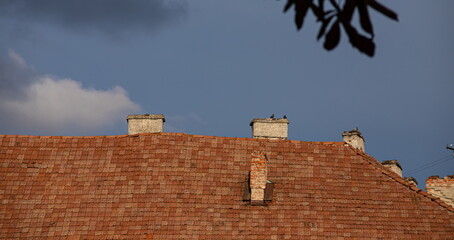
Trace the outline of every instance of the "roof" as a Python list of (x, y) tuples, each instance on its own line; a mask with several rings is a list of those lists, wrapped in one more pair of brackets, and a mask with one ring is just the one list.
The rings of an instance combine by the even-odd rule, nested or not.
[[(452, 239), (454, 235), (454, 209), (408, 183), (384, 167), (370, 156), (342, 142), (313, 142), (201, 136), (178, 133), (158, 133), (131, 135), (91, 137), (45, 137), (0, 135), (0, 239), (39, 238), (66, 239), (70, 237), (77, 239), (294, 239), (326, 238), (367, 239)], [(243, 187), (249, 171), (251, 155), (254, 151), (264, 152), (267, 156), (268, 179), (274, 183), (273, 200), (266, 206), (253, 206), (242, 200)]]

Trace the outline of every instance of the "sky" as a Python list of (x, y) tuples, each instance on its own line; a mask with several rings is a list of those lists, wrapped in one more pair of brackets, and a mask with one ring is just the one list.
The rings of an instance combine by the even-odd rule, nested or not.
[(371, 16), (375, 31), (376, 55), (370, 58), (351, 47), (343, 32), (338, 48), (328, 52), (323, 49), (323, 41), (316, 41), (318, 26), (313, 15), (308, 16), (301, 31), (295, 29), (292, 12), (282, 13), (285, 1), (267, 0), (197, 0), (139, 0), (133, 1), (111, 0), (3, 0), (0, 4), (0, 134), (76, 136), (85, 135), (119, 135), (127, 133), (126, 115), (131, 114), (165, 114), (165, 131), (231, 137), (251, 137), (250, 123), (251, 119), (286, 115), (290, 121), (288, 139), (306, 141), (342, 141), (342, 132), (358, 127), (365, 138), (365, 151), (379, 161), (397, 159), (403, 168), (404, 176), (414, 176), (422, 187), (427, 177), (434, 175), (445, 176), (454, 174), (454, 153), (446, 149), (447, 144), (454, 144), (454, 29), (450, 24), (453, 20), (454, 0), (429, 1), (417, 0), (379, 1), (399, 14), (399, 23), (371, 11)]

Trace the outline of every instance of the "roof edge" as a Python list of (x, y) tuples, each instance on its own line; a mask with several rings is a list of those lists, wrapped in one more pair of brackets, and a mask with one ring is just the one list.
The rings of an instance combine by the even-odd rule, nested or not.
[(349, 144), (345, 142), (344, 141), (345, 145), (346, 146), (356, 153), (361, 156), (376, 167), (378, 169), (385, 175), (389, 177), (399, 183), (405, 186), (416, 193), (430, 199), (432, 201), (437, 203), (441, 206), (445, 208), (449, 211), (454, 212), (454, 207), (452, 207), (444, 202), (438, 198), (435, 197), (419, 188), (414, 186), (406, 181), (401, 177), (397, 174), (388, 170), (389, 169), (385, 167), (373, 157), (369, 155), (362, 151), (355, 148)]
[(304, 141), (299, 140), (279, 139), (273, 139), (275, 140), (267, 139), (260, 139), (248, 137), (227, 137), (204, 135), (200, 135), (183, 133), (173, 132), (172, 133), (168, 132), (160, 132), (158, 133), (142, 133), (134, 134), (112, 135), (86, 136), (52, 136), (30, 135), (12, 135), (0, 134), (0, 137), (11, 138), (28, 138), (57, 139), (80, 138), (86, 139), (99, 138), (123, 138), (130, 137), (151, 136), (155, 135), (172, 136), (172, 135), (179, 136), (185, 136), (205, 138), (227, 139), (238, 140), (243, 140), (263, 142), (279, 142), (277, 141), (285, 142), (300, 143), (304, 143), (322, 145), (335, 145), (340, 146), (344, 145), (344, 142), (338, 142), (332, 141), (328, 142)]

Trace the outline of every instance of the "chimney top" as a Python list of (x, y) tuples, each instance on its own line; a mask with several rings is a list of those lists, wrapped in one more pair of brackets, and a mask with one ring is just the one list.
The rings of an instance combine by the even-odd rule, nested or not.
[(343, 136), (350, 136), (355, 135), (363, 139), (364, 141), (364, 137), (363, 137), (361, 132), (359, 130), (357, 126), (356, 128), (355, 128), (352, 130), (348, 131), (344, 131), (342, 135)]
[(388, 168), (392, 171), (396, 173), (401, 177), (402, 177), (402, 168), (397, 160), (384, 160), (386, 161), (382, 161), (382, 165)]
[(383, 163), (381, 164), (386, 165), (395, 165), (399, 167), (401, 170), (402, 168), (397, 160), (386, 160), (381, 162)]
[(128, 128), (128, 134), (149, 133), (156, 133), (163, 132), (163, 127), (165, 120), (165, 118), (163, 114), (143, 114), (139, 115), (129, 115), (127, 116)]
[(345, 142), (362, 151), (365, 152), (365, 142), (364, 138), (358, 128), (356, 128), (350, 131), (344, 131), (342, 134), (344, 142)]
[(268, 139), (287, 139), (288, 135), (288, 128), (289, 120), (285, 118), (276, 118), (275, 119), (273, 115), (271, 118), (255, 118), (249, 123), (252, 128), (252, 132), (253, 138)]
[(284, 123), (289, 124), (289, 120), (288, 120), (284, 118), (255, 118), (250, 122), (250, 126), (254, 126), (252, 125), (257, 122), (264, 123)]
[(415, 186), (419, 185), (418, 184), (417, 180), (415, 178), (411, 177), (406, 177), (403, 179), (409, 183), (413, 184)]
[(129, 115), (127, 116), (127, 120), (132, 119), (163, 119), (164, 123), (165, 122), (165, 118), (163, 114), (139, 114), (135, 115)]

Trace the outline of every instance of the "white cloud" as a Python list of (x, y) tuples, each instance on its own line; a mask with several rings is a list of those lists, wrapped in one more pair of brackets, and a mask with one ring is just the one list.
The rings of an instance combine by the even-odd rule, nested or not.
[[(117, 86), (108, 90), (99, 90), (91, 88), (84, 88), (80, 82), (69, 79), (61, 79), (56, 77), (46, 76), (35, 76), (31, 82), (22, 86), (23, 96), (19, 98), (7, 97), (0, 97), (0, 113), (2, 122), (6, 122), (10, 129), (34, 129), (34, 132), (47, 135), (52, 134), (64, 135), (68, 133), (75, 134), (79, 131), (83, 133), (112, 126), (120, 121), (124, 121), (125, 116), (129, 114), (140, 110), (140, 106), (129, 99), (126, 91), (121, 87)], [(20, 56), (13, 52), (10, 52), (10, 59), (20, 65), (26, 66), (25, 62)]]

